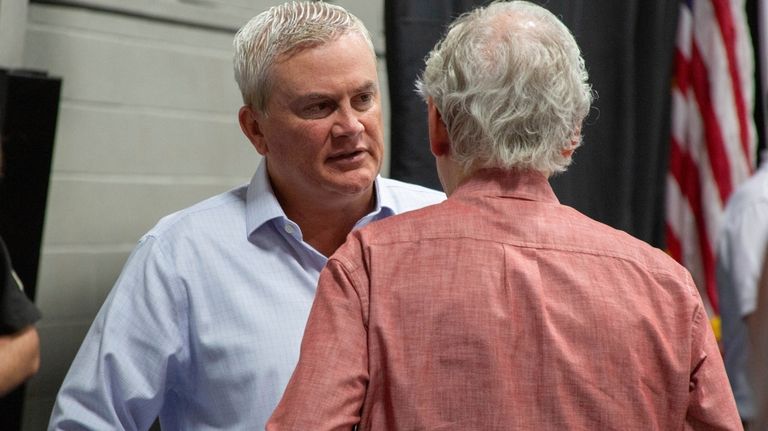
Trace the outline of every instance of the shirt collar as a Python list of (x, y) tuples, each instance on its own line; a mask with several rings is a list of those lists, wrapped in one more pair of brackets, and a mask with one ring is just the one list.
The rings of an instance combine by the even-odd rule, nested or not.
[(557, 203), (559, 202), (545, 175), (535, 171), (510, 171), (499, 169), (483, 169), (475, 172), (467, 179), (458, 186), (451, 197), (463, 198), (477, 195), (513, 198), (534, 201)]
[[(251, 180), (248, 187), (246, 209), (246, 225), (249, 235), (273, 219), (288, 220), (275, 195), (268, 177), (266, 166), (266, 160), (262, 160)], [(375, 198), (375, 206), (373, 211), (358, 221), (357, 225), (361, 226), (371, 221), (380, 219), (395, 214), (396, 200), (391, 190), (382, 186), (381, 176), (377, 176), (374, 182)]]
[(275, 195), (268, 177), (266, 166), (266, 160), (262, 160), (252, 178), (248, 187), (246, 207), (246, 224), (247, 232), (250, 234), (271, 220), (276, 219), (285, 219), (287, 218)]
[(397, 201), (393, 193), (392, 189), (386, 187), (382, 187), (382, 178), (378, 175), (374, 182), (375, 200), (375, 206), (373, 211), (369, 215), (373, 216), (377, 219), (387, 217), (395, 214), (396, 211)]

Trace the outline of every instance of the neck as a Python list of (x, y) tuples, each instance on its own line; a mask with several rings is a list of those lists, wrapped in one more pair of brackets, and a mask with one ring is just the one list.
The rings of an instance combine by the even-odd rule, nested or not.
[(458, 185), (471, 175), (472, 171), (465, 172), (459, 164), (455, 162), (449, 154), (437, 156), (436, 158), (436, 162), (439, 178), (444, 192), (449, 196), (454, 192)]
[(329, 257), (342, 244), (357, 222), (375, 207), (374, 187), (372, 185), (369, 191), (358, 196), (344, 197), (333, 200), (310, 199), (306, 197), (302, 199), (288, 199), (278, 194), (277, 198), (288, 218), (300, 226), (304, 241), (309, 244), (324, 256)]

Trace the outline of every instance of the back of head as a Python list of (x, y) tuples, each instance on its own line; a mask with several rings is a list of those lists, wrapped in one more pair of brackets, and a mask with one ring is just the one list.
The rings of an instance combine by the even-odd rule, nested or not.
[(272, 83), (271, 69), (276, 62), (299, 51), (335, 40), (344, 35), (356, 32), (365, 38), (371, 49), (371, 55), (375, 56), (374, 48), (367, 30), (361, 21), (342, 7), (322, 2), (306, 1), (294, 2), (274, 6), (254, 17), (237, 32), (234, 41), (234, 72), (244, 103), (261, 112), (265, 111)]
[(571, 162), (570, 154), (580, 143), (580, 126), (588, 113), (592, 96), (584, 63), (575, 40), (565, 25), (546, 9), (525, 1), (495, 2), (462, 15), (451, 25), (447, 34), (428, 56), (425, 70), (416, 87), (425, 99), (432, 98), (448, 130), (453, 158), (467, 173), (479, 168), (532, 169), (550, 174), (564, 171)]

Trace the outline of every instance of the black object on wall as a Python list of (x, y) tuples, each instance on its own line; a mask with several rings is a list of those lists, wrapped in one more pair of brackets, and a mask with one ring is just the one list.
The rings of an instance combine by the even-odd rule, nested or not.
[[(538, 0), (540, 4), (554, 13), (570, 28), (582, 50), (593, 87), (598, 96), (583, 128), (584, 144), (575, 154), (573, 164), (565, 174), (553, 178), (551, 182), (560, 201), (594, 218), (658, 246), (663, 242), (663, 200), (669, 137), (669, 107), (674, 40), (678, 13), (678, 2), (663, 0)], [(450, 18), (488, 1), (406, 0), (385, 0), (388, 66), (392, 112), (392, 158), (391, 177), (438, 188), (433, 158), (428, 151), (424, 103), (413, 94), (413, 82), (423, 68), (423, 59), (443, 32)]]
[[(49, 77), (43, 72), (0, 69), (0, 139), (2, 139), (4, 176), (0, 183), (0, 232), (10, 253), (14, 268), (25, 287), (25, 291), (32, 300), (35, 296), (39, 261), (58, 110), (61, 83), (61, 79)], [(23, 386), (15, 391), (0, 399), (0, 430), (20, 430), (24, 390)]]

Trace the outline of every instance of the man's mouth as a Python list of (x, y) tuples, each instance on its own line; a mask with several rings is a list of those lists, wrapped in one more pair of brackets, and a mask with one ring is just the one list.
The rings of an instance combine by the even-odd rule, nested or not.
[(328, 162), (333, 163), (356, 163), (364, 159), (366, 154), (365, 150), (355, 150), (351, 151), (345, 152), (329, 156), (327, 159)]

